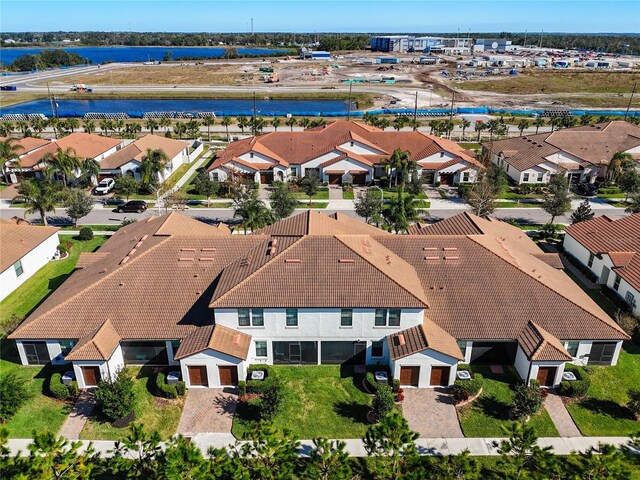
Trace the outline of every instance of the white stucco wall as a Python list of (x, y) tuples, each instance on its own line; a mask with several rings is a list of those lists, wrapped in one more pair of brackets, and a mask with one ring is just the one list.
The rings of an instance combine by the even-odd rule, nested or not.
[(562, 375), (564, 371), (565, 362), (532, 362), (531, 367), (529, 381), (537, 379), (538, 371), (540, 367), (556, 367), (556, 373), (553, 384), (554, 386), (559, 384), (562, 379)]
[(180, 366), (182, 375), (182, 379), (185, 383), (187, 388), (207, 388), (200, 386), (190, 386), (188, 366), (207, 366), (207, 371), (208, 387), (211, 388), (221, 387), (218, 369), (218, 366), (237, 366), (239, 380), (244, 380), (246, 376), (246, 363), (240, 359), (218, 352), (209, 349), (180, 360)]
[(549, 362), (551, 361), (539, 362), (535, 361), (531, 362), (528, 359), (519, 344), (518, 346), (514, 365), (518, 373), (522, 380), (528, 383), (532, 380), (537, 380), (538, 371), (540, 367), (556, 367), (556, 373), (553, 385), (559, 384), (561, 380), (565, 362)]
[[(627, 301), (628, 298), (631, 298), (632, 312), (636, 315), (640, 314), (640, 292), (633, 287), (623, 278), (621, 278), (617, 289), (614, 288), (615, 279), (617, 274), (614, 269), (610, 274), (606, 283), (609, 288), (610, 288), (620, 296), (623, 301)], [(608, 259), (608, 256), (602, 256)]]
[(366, 155), (379, 155), (384, 153), (380, 150), (372, 147), (363, 143), (354, 140), (352, 141), (346, 142), (338, 146), (346, 150), (357, 154)]
[(186, 147), (182, 150), (169, 161), (166, 164), (163, 172), (159, 172), (158, 175), (161, 181), (165, 181), (178, 167), (185, 163), (189, 163), (188, 151), (188, 147)]
[(348, 158), (337, 162), (322, 169), (323, 177), (323, 182), (329, 182), (329, 176), (328, 172), (336, 170), (342, 170), (345, 172), (342, 177), (342, 181), (346, 182), (348, 178), (350, 170), (362, 170), (367, 172), (366, 179), (367, 182), (371, 181), (373, 177), (373, 167), (367, 165), (352, 159)]
[[(590, 253), (588, 249), (586, 248), (573, 237), (568, 233), (566, 233), (563, 242), (563, 246), (566, 251), (573, 256), (581, 263), (585, 266), (587, 266), (589, 258)], [(598, 275), (600, 275), (600, 272), (593, 271)]]
[[(430, 386), (431, 366), (446, 366), (450, 367), (450, 372), (448, 382), (449, 387), (454, 383), (456, 376), (458, 360), (430, 349), (425, 350), (397, 360), (392, 362), (391, 369), (392, 375), (394, 379), (400, 379), (400, 370), (402, 366), (416, 366), (420, 368), (418, 388), (432, 388), (437, 386)], [(403, 386), (403, 388), (411, 388), (409, 387)]]
[[(13, 264), (0, 274), (0, 300), (2, 300), (31, 277), (54, 257), (59, 242), (58, 233), (54, 234), (41, 243), (21, 258), (23, 272), (18, 278)], [(24, 227), (27, 228), (40, 228), (38, 227)]]
[(82, 367), (89, 366), (99, 366), (101, 379), (109, 379), (114, 380), (119, 372), (124, 368), (124, 361), (121, 347), (119, 345), (114, 351), (111, 357), (108, 361), (73, 361), (73, 368), (79, 388), (82, 389), (87, 388), (82, 373)]

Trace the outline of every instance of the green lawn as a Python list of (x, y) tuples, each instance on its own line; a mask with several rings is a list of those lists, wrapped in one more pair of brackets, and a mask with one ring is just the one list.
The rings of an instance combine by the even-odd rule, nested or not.
[(310, 209), (308, 208), (317, 209), (323, 209), (327, 208), (329, 203), (327, 202), (310, 202), (312, 203), (304, 202), (298, 202), (298, 209)]
[(187, 172), (191, 166), (191, 164), (185, 164), (187, 163), (181, 165), (175, 170), (170, 174), (163, 184), (164, 188), (168, 190), (172, 188)]
[[(362, 376), (353, 377), (352, 367), (342, 367), (338, 365), (321, 365), (319, 366), (274, 366), (274, 370), (282, 379), (285, 385), (285, 394), (282, 410), (274, 419), (274, 424), (280, 428), (286, 428), (299, 438), (362, 438), (368, 426), (366, 418), (370, 402), (370, 396), (362, 390), (361, 384)], [(253, 426), (252, 422), (240, 418), (243, 411), (239, 410), (234, 419), (232, 433), (238, 438), (242, 438)]]
[(497, 201), (497, 208), (541, 208), (542, 203), (538, 202), (524, 202), (502, 201)]
[[(312, 196), (312, 200), (328, 200), (329, 198), (329, 192), (328, 188), (324, 189), (320, 189)], [(309, 197), (305, 193), (300, 191), (301, 192), (295, 192), (294, 194), (295, 198), (303, 200), (309, 200)]]
[(630, 413), (624, 406), (628, 400), (627, 393), (628, 389), (640, 387), (640, 347), (630, 342), (626, 342), (615, 367), (599, 366), (589, 367), (591, 371), (591, 385), (586, 399), (568, 405), (568, 409), (576, 424), (584, 435), (591, 436), (625, 436), (638, 433), (640, 429), (640, 423), (631, 417)]
[(61, 236), (61, 242), (67, 241), (73, 243), (69, 252), (70, 256), (63, 260), (52, 261), (47, 264), (17, 289), (4, 299), (0, 305), (0, 323), (4, 323), (14, 315), (21, 318), (25, 317), (32, 311), (71, 274), (81, 252), (90, 252), (95, 250), (105, 242), (108, 237), (102, 236), (96, 236), (91, 240), (83, 242), (67, 236)]
[(57, 433), (70, 411), (72, 405), (44, 395), (45, 388), (49, 377), (57, 371), (62, 373), (70, 367), (54, 367), (50, 365), (43, 367), (33, 367), (21, 366), (14, 341), (2, 340), (0, 344), (1, 357), (0, 362), (0, 372), (4, 375), (18, 376), (26, 381), (30, 397), (21, 407), (14, 416), (3, 425), (8, 429), (10, 438), (33, 438), (33, 431)]
[(96, 225), (94, 224), (84, 225), (80, 223), (75, 227), (71, 225), (62, 226), (60, 230), (78, 230), (83, 227), (88, 227), (95, 231), (116, 231), (121, 228), (122, 224), (112, 224)]
[[(509, 412), (514, 396), (512, 386), (520, 380), (512, 367), (505, 367), (505, 374), (493, 374), (487, 366), (479, 366), (473, 365), (472, 370), (483, 375), (483, 392), (480, 397), (470, 404), (459, 410), (459, 419), (465, 437), (501, 437), (505, 435), (501, 427), (509, 421)], [(537, 434), (542, 437), (550, 437), (559, 435), (551, 419), (543, 407), (540, 412), (531, 418), (529, 424), (535, 428)]]
[[(135, 403), (134, 410), (136, 414), (136, 421), (142, 423), (147, 431), (158, 431), (163, 440), (175, 434), (180, 418), (184, 401), (184, 397), (173, 400), (155, 397), (151, 393), (155, 376), (151, 367), (128, 367), (135, 378), (134, 390), (135, 394)], [(102, 418), (97, 411), (94, 416), (90, 417), (80, 435), (80, 439), (89, 440), (99, 439), (106, 440), (123, 440), (129, 433), (129, 428), (115, 428), (106, 420)]]
[(342, 197), (343, 195), (343, 199), (349, 200), (353, 200), (355, 198), (353, 190), (343, 190)]

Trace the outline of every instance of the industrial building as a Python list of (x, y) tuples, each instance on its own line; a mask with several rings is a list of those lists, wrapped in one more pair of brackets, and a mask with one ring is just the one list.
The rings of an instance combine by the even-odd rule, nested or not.
[(403, 53), (422, 52), (428, 53), (435, 52), (457, 54), (470, 52), (472, 38), (452, 38), (425, 36), (423, 37), (417, 37), (406, 35), (396, 35), (394, 36), (375, 36), (371, 38), (371, 50), (374, 51)]

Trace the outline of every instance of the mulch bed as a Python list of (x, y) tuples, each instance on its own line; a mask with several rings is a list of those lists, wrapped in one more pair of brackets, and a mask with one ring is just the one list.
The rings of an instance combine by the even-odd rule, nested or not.
[(129, 426), (135, 419), (136, 417), (135, 412), (131, 412), (130, 414), (125, 417), (116, 420), (111, 423), (111, 426), (115, 428), (125, 428)]

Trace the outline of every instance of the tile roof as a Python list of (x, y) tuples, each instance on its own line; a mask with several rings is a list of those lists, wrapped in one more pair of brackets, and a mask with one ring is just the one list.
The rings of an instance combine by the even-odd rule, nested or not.
[(205, 350), (210, 349), (244, 360), (247, 358), (251, 342), (251, 335), (220, 325), (207, 325), (196, 330), (190, 335), (182, 341), (180, 346), (175, 355), (176, 360), (187, 357)]
[(111, 358), (121, 339), (108, 318), (96, 329), (80, 340), (64, 359), (69, 361), (84, 360), (107, 360)]
[(634, 214), (615, 220), (605, 216), (597, 217), (591, 220), (574, 224), (567, 227), (564, 231), (595, 255), (605, 254), (609, 255), (615, 267), (615, 273), (624, 279), (636, 290), (640, 292), (640, 214)]
[(262, 229), (256, 231), (254, 235), (289, 236), (322, 235), (359, 234), (370, 235), (390, 235), (389, 233), (343, 214), (336, 213), (332, 215), (328, 216), (321, 212), (310, 210), (306, 210), (301, 213), (282, 220)]
[(455, 339), (444, 330), (425, 316), (423, 324), (398, 332), (392, 334), (387, 336), (387, 341), (392, 359), (397, 360), (416, 353), (429, 349), (439, 352), (456, 359), (460, 360), (464, 359)]
[(560, 270), (564, 269), (564, 265), (559, 254), (557, 253), (544, 253), (534, 254), (535, 257), (541, 260), (546, 263), (552, 267)]
[(423, 226), (418, 223), (411, 226), (409, 230), (409, 234), (414, 235), (471, 235), (482, 234), (483, 232), (476, 221), (477, 217), (467, 212), (462, 213), (439, 221), (433, 224)]
[(81, 132), (76, 132), (56, 140), (41, 148), (32, 152), (21, 159), (21, 165), (26, 168), (35, 166), (40, 163), (47, 153), (56, 154), (58, 147), (64, 151), (70, 148), (75, 152), (74, 155), (82, 159), (96, 157), (117, 146), (123, 143), (122, 140), (98, 135)]
[(161, 136), (148, 134), (131, 143), (125, 147), (103, 159), (100, 163), (102, 170), (112, 170), (120, 167), (131, 161), (142, 162), (149, 149), (154, 150), (158, 149), (163, 150), (169, 159), (172, 159), (189, 146), (188, 142), (168, 138)]
[[(19, 155), (25, 155), (33, 151), (50, 144), (52, 141), (48, 140), (35, 137), (25, 137), (21, 139), (18, 139), (10, 137), (14, 144), (20, 147), (16, 152)], [(0, 141), (5, 141), (9, 138), (5, 137), (0, 137)]]
[(55, 227), (33, 226), (27, 223), (19, 223), (8, 221), (3, 221), (0, 225), (0, 272), (4, 272), (36, 247), (52, 236), (57, 234), (59, 228)]
[(529, 322), (517, 339), (520, 346), (529, 360), (534, 361), (570, 361), (572, 358), (559, 340), (541, 327), (533, 322)]

